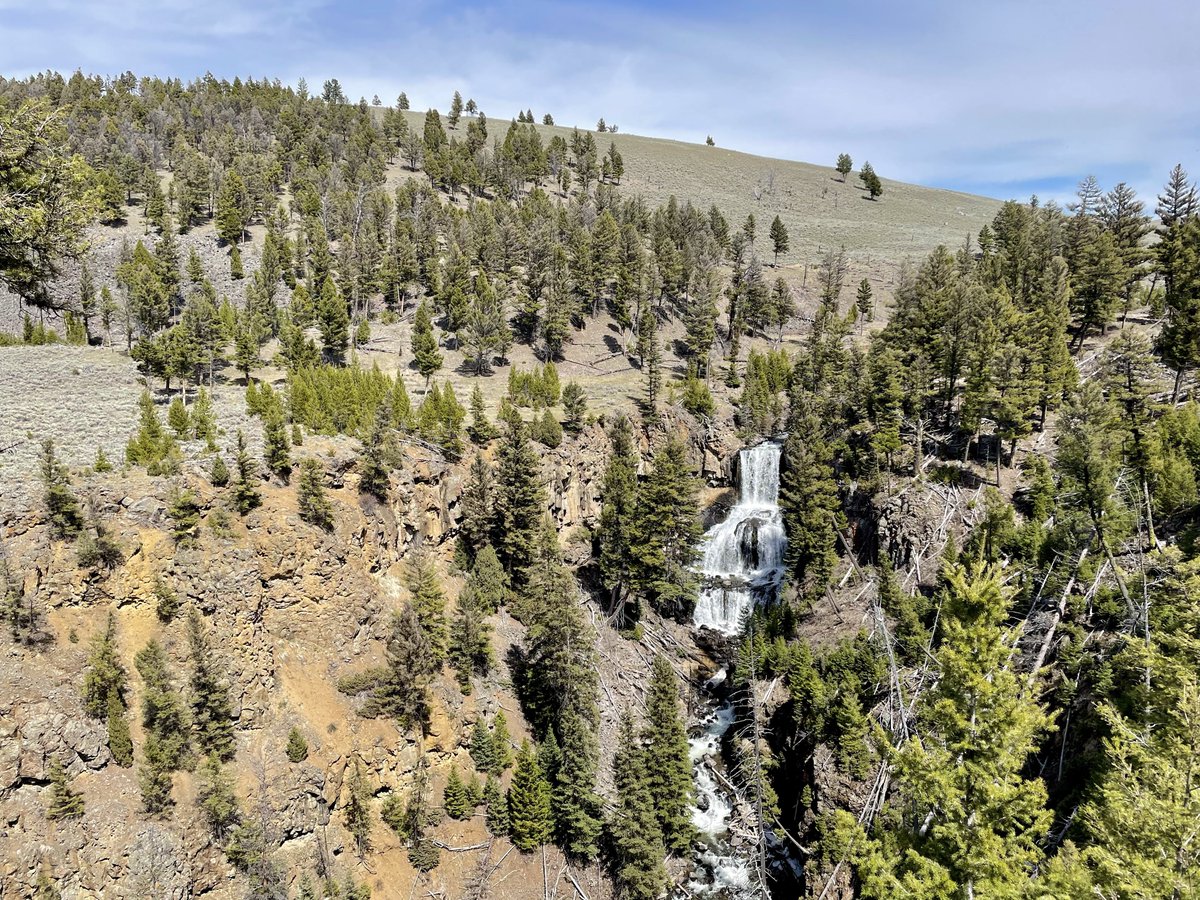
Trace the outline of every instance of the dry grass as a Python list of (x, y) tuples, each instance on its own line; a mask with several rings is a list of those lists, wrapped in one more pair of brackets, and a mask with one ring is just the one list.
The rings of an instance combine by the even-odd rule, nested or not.
[[(624, 195), (640, 195), (652, 204), (664, 203), (671, 195), (705, 209), (714, 203), (736, 227), (752, 213), (758, 222), (756, 248), (764, 259), (772, 258), (768, 228), (775, 215), (780, 215), (791, 236), (791, 251), (779, 260), (782, 265), (795, 266), (814, 261), (822, 250), (843, 244), (858, 266), (881, 260), (895, 264), (909, 257), (920, 258), (939, 244), (957, 245), (995, 215), (1000, 203), (988, 198), (883, 179), (884, 193), (878, 201), (868, 200), (855, 172), (844, 183), (831, 166), (773, 159), (716, 147), (622, 133), (593, 135), (602, 154), (613, 142), (623, 157), (626, 173), (620, 188)], [(505, 120), (488, 119), (489, 139), (502, 139), (509, 124)], [(546, 143), (556, 133), (569, 140), (572, 128), (536, 126)], [(424, 112), (408, 112), (409, 126), (423, 128)], [(454, 136), (465, 135), (465, 116)]]

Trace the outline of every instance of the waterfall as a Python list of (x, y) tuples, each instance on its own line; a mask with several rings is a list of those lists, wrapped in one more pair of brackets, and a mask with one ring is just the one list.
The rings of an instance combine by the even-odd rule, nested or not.
[(740, 629), (744, 615), (760, 599), (773, 599), (782, 579), (785, 536), (778, 499), (781, 444), (767, 442), (741, 451), (738, 458), (739, 500), (724, 521), (712, 527), (704, 537), (700, 570), (703, 582), (694, 615), (695, 624), (729, 635), (736, 634)]
[[(778, 499), (781, 444), (769, 441), (741, 451), (738, 459), (739, 499), (724, 521), (712, 527), (705, 535), (698, 569), (704, 580), (694, 614), (694, 623), (732, 636), (740, 632), (745, 614), (760, 600), (774, 599), (782, 580), (785, 536)], [(720, 704), (715, 695), (728, 675), (722, 667), (704, 687), (706, 713), (699, 718), (700, 730), (689, 739), (697, 796), (692, 819), (702, 843), (686, 887), (685, 897), (751, 898), (763, 896), (755, 886), (753, 857), (743, 848), (730, 847), (729, 825), (739, 800), (728, 778), (722, 775), (721, 742), (734, 723), (735, 707), (727, 700)]]

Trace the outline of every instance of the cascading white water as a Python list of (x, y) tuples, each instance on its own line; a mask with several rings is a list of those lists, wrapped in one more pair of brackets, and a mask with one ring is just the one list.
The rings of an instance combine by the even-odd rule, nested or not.
[(759, 598), (774, 596), (782, 579), (785, 535), (778, 499), (781, 446), (773, 441), (740, 451), (738, 463), (739, 481), (739, 500), (724, 521), (712, 527), (705, 535), (700, 566), (703, 582), (694, 615), (694, 624), (731, 635), (739, 631), (745, 614)]
[[(738, 462), (739, 499), (725, 520), (706, 532), (699, 569), (704, 580), (693, 619), (696, 625), (732, 635), (740, 631), (745, 615), (759, 599), (773, 599), (783, 577), (783, 553), (786, 541), (778, 499), (781, 445), (770, 441), (741, 451)], [(750, 858), (731, 849), (727, 835), (737, 796), (728, 780), (721, 777), (721, 741), (734, 722), (735, 710), (728, 700), (717, 707), (711, 700), (708, 713), (700, 720), (702, 730), (690, 739), (690, 754), (694, 769), (697, 798), (692, 820), (703, 841), (684, 897), (703, 895), (734, 898), (762, 896), (753, 890), (755, 866)], [(726, 679), (726, 669), (721, 669), (704, 687), (708, 695)]]

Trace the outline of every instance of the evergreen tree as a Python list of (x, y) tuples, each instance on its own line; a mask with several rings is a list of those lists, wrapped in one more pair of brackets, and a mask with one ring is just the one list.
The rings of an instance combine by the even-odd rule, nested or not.
[(851, 156), (845, 153), (840, 153), (837, 159), (835, 169), (842, 177), (842, 181), (845, 182), (846, 178), (853, 168), (853, 164)]
[(282, 408), (278, 403), (273, 403), (263, 413), (264, 461), (269, 471), (284, 481), (288, 481), (292, 468), (290, 453), (291, 448)]
[(390, 491), (390, 476), (397, 454), (397, 450), (390, 420), (392, 411), (381, 405), (378, 411), (372, 428), (363, 444), (360, 460), (360, 474), (359, 491), (370, 494), (385, 504), (388, 500)]
[(497, 711), (493, 721), (492, 739), (494, 764), (491, 774), (497, 777), (501, 776), (513, 762), (511, 743), (512, 743), (503, 709)]
[(427, 304), (423, 300), (418, 306), (415, 317), (411, 341), (411, 347), (415, 365), (428, 384), (431, 377), (443, 366), (443, 356), (438, 350), (437, 341), (433, 333), (432, 319)]
[(493, 740), (483, 715), (479, 714), (476, 719), (473, 727), (469, 750), (477, 770), (489, 774), (495, 766), (495, 756)]
[(395, 718), (403, 727), (424, 726), (428, 715), (428, 683), (440, 668), (438, 658), (428, 636), (411, 604), (406, 603), (393, 617), (391, 631), (387, 644), (387, 672), (372, 695), (372, 711)]
[(445, 657), (448, 640), (445, 610), (446, 600), (432, 555), (420, 550), (408, 568), (406, 585), (412, 595), (410, 604), (429, 640), (435, 659), (439, 662)]
[(470, 815), (471, 809), (466, 787), (459, 774), (457, 766), (453, 766), (443, 794), (443, 806), (447, 814), (454, 819), (464, 819)]
[(223, 761), (231, 758), (234, 748), (234, 720), (227, 682), (220, 676), (215, 664), (214, 653), (201, 615), (194, 606), (189, 609), (187, 627), (193, 670), (191, 683), (193, 730), (198, 748), (203, 753), (213, 755)]
[(630, 578), (633, 561), (632, 538), (638, 494), (637, 471), (638, 460), (634, 449), (632, 427), (627, 417), (619, 416), (610, 429), (612, 448), (600, 489), (601, 513), (597, 537), (600, 570), (605, 586), (610, 590), (610, 611), (616, 618), (619, 627), (627, 627), (640, 618), (635, 599), (634, 606), (627, 616), (625, 606), (631, 586)]
[(253, 462), (248, 452), (243, 432), (239, 429), (237, 433), (237, 450), (235, 458), (237, 473), (237, 478), (234, 484), (233, 502), (240, 515), (244, 515), (261, 505), (261, 497), (260, 493), (253, 483), (257, 478), (257, 474), (253, 470)]
[(309, 747), (307, 742), (298, 727), (293, 726), (289, 732), (286, 748), (286, 754), (289, 760), (293, 763), (300, 763), (307, 759), (309, 752)]
[(217, 235), (228, 244), (238, 244), (242, 239), (251, 216), (251, 200), (245, 182), (235, 170), (229, 170), (225, 176), (217, 196), (216, 219)]
[(344, 812), (345, 827), (354, 839), (356, 851), (361, 858), (371, 849), (370, 835), (372, 827), (370, 808), (370, 790), (358, 760), (356, 760), (353, 774), (349, 781), (349, 790)]
[(209, 825), (211, 832), (219, 841), (224, 839), (239, 817), (238, 801), (235, 794), (233, 777), (224, 769), (221, 759), (215, 755), (208, 755), (198, 770), (196, 801)]
[(549, 840), (552, 830), (551, 792), (532, 748), (526, 740), (522, 746), (517, 758), (517, 764), (507, 798), (510, 837), (513, 844), (522, 852), (531, 852)]
[(50, 821), (81, 818), (84, 813), (84, 800), (82, 794), (72, 789), (67, 775), (60, 760), (56, 756), (51, 759), (49, 771), (50, 785), (50, 794), (46, 817)]
[(142, 698), (142, 718), (147, 734), (157, 739), (163, 760), (169, 769), (179, 768), (185, 763), (189, 747), (190, 724), (183, 701), (174, 687), (165, 652), (157, 641), (152, 640), (135, 655), (135, 665), (144, 683)]
[[(496, 530), (497, 522), (495, 474), (492, 468), (478, 452), (471, 466), (468, 480), (463, 490), (461, 501), (463, 511), (460, 533), (461, 540), (469, 556), (477, 556), (490, 545)], [(493, 548), (492, 555), (496, 556)]]
[(469, 690), (471, 674), (487, 675), (493, 663), (493, 656), (490, 643), (491, 627), (485, 620), (485, 611), (480, 600), (469, 584), (460, 595), (454, 620), (451, 625), (449, 637), (448, 660), (457, 671), (460, 685), (465, 692)]
[(485, 446), (498, 435), (498, 431), (492, 423), (488, 420), (484, 406), (483, 394), (479, 386), (475, 385), (472, 390), (471, 401), (471, 423), (467, 429), (469, 436), (474, 443), (480, 446)]
[(626, 712), (621, 723), (613, 765), (613, 775), (617, 793), (617, 807), (610, 824), (614, 856), (615, 876), (623, 896), (635, 900), (653, 900), (661, 895), (669, 883), (663, 862), (666, 855), (649, 782), (650, 761), (638, 740), (630, 714)]
[(779, 504), (782, 510), (787, 539), (784, 563), (790, 576), (799, 591), (811, 601), (825, 592), (837, 561), (836, 535), (842, 519), (841, 506), (832, 464), (832, 453), (823, 438), (823, 429), (813, 413), (801, 404), (794, 406), (788, 437), (782, 450)]
[(69, 474), (66, 466), (59, 461), (56, 453), (53, 439), (48, 438), (42, 442), (39, 458), (39, 469), (45, 493), (44, 500), (51, 532), (58, 538), (68, 538), (78, 534), (83, 524), (83, 517), (77, 500), (70, 486)]
[[(943, 642), (936, 656), (941, 678), (922, 698), (921, 737), (911, 737), (900, 749), (896, 764), (898, 796), (880, 834), (854, 838), (856, 868), (864, 897), (927, 896), (1019, 896), (1027, 871), (1043, 859), (1042, 845), (1054, 816), (1045, 808), (1046, 790), (1043, 781), (1022, 774), (1050, 721), (1044, 710), (1024, 689), (1024, 678), (1013, 667), (1015, 633), (1006, 628), (1010, 601), (999, 571), (987, 570), (971, 575), (954, 565), (945, 573), (942, 612)], [(853, 831), (860, 828), (846, 812), (838, 812), (839, 827)]]
[(112, 691), (108, 698), (106, 724), (110, 751), (116, 764), (125, 768), (132, 766), (133, 762), (133, 747), (128, 720), (125, 713), (125, 707), (118, 693)]
[(540, 523), (545, 503), (540, 477), (539, 459), (529, 443), (527, 427), (515, 411), (504, 422), (499, 453), (498, 488), (495, 503), (498, 539), (496, 546), (497, 553), (515, 587), (525, 581), (525, 570), (531, 561), (535, 535)]
[(210, 482), (216, 487), (223, 487), (227, 485), (229, 481), (229, 470), (224, 458), (221, 454), (216, 454), (213, 459), (210, 471)]
[(483, 801), (486, 807), (487, 816), (486, 820), (488, 829), (491, 834), (497, 836), (506, 836), (509, 832), (508, 806), (507, 800), (500, 788), (498, 780), (488, 777), (484, 787)]
[(586, 395), (582, 387), (572, 379), (562, 390), (562, 399), (564, 418), (562, 425), (564, 429), (576, 434), (582, 430), (586, 411)]
[(655, 453), (649, 474), (638, 492), (631, 537), (633, 556), (633, 582), (639, 586), (643, 596), (666, 614), (685, 615), (692, 609), (697, 582), (691, 567), (701, 535), (697, 503), (697, 485), (689, 467), (683, 442), (673, 433)]
[(324, 487), (325, 471), (320, 461), (311, 457), (307, 457), (302, 460), (298, 491), (297, 503), (300, 519), (326, 531), (332, 531), (334, 523), (331, 504), (325, 494)]
[(863, 278), (859, 284), (855, 300), (860, 335), (862, 331), (864, 322), (871, 320), (873, 313), (873, 291), (869, 279)]
[(317, 307), (317, 317), (321, 333), (323, 351), (327, 360), (336, 364), (342, 364), (349, 344), (349, 315), (346, 302), (337, 288), (332, 277), (326, 277), (322, 285)]
[(127, 678), (126, 672), (119, 659), (116, 644), (116, 618), (110, 612), (105, 630), (97, 635), (93, 640), (84, 677), (83, 690), (84, 710), (94, 719), (106, 718), (110, 749), (117, 764), (128, 767), (132, 761), (132, 747), (129, 741), (128, 724), (125, 717), (125, 705), (124, 696)]
[(654, 659), (646, 704), (647, 724), (643, 738), (647, 754), (655, 763), (647, 772), (647, 782), (663, 841), (669, 851), (684, 854), (690, 844), (693, 833), (691, 822), (691, 806), (693, 795), (692, 768), (685, 724), (679, 708), (679, 688), (675, 674), (666, 658), (660, 655)]
[(560, 715), (558, 728), (561, 732), (562, 761), (555, 775), (552, 793), (552, 803), (557, 841), (566, 853), (580, 859), (593, 859), (597, 854), (602, 825), (601, 800), (595, 789), (599, 755), (599, 748), (596, 734), (599, 715), (593, 698), (586, 698), (582, 703), (566, 706)]
[(864, 187), (867, 191), (870, 199), (874, 201), (881, 195), (883, 191), (881, 181), (869, 162), (864, 162), (860, 175)]
[(167, 512), (173, 523), (173, 536), (177, 544), (186, 545), (195, 541), (200, 518), (200, 510), (198, 501), (194, 493), (187, 489), (181, 491), (173, 487)]
[(788, 232), (782, 221), (778, 215), (776, 215), (770, 227), (770, 237), (772, 241), (774, 257), (774, 265), (778, 266), (778, 259), (780, 255), (788, 252), (790, 245), (790, 240)]

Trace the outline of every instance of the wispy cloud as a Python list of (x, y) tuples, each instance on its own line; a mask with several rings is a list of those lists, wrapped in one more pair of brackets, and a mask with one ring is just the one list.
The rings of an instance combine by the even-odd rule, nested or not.
[(200, 74), (274, 76), (293, 82), (304, 75), (313, 86), (336, 75), (352, 96), (378, 94), (388, 102), (404, 89), (417, 107), (446, 105), (454, 88), (474, 97), (489, 114), (508, 118), (522, 108), (553, 112), (558, 122), (592, 125), (600, 115), (627, 130), (696, 141), (711, 133), (722, 146), (823, 163), (846, 150), (890, 177), (1006, 196), (1065, 196), (1082, 176), (1093, 172), (1107, 184), (1126, 179), (1150, 199), (1175, 161), (1200, 171), (1200, 61), (1191, 46), (1200, 23), (1200, 5), (1158, 0), (1138, 4), (1055, 0), (978, 4), (923, 0), (899, 5), (881, 0), (813, 6), (779, 2), (731, 4), (697, 0), (469, 3), (401, 2), (334, 3), (329, 0), (188, 3), (123, 0), (101, 4), (62, 0), (34, 4), (0, 0), (0, 46), (6, 46), (5, 75), (46, 69), (150, 72), (188, 77)]

